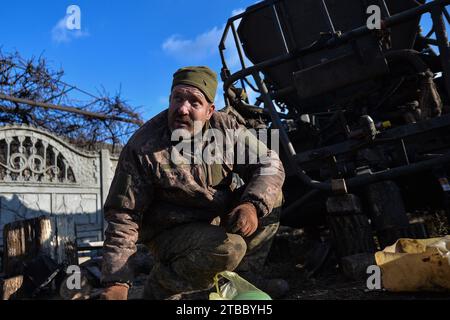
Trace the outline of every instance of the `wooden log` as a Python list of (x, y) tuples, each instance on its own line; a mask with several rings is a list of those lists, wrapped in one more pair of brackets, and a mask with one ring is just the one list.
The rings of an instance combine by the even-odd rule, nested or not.
[(12, 277), (23, 273), (24, 262), (28, 261), (37, 256), (39, 251), (43, 252), (47, 251), (51, 228), (50, 224), (50, 220), (44, 217), (34, 219), (21, 221), (18, 221), (5, 225), (4, 230), (4, 257), (3, 262), (4, 272), (7, 277)]
[(66, 215), (56, 216), (54, 218), (56, 226), (56, 247), (54, 259), (57, 263), (61, 264), (74, 265), (78, 264), (78, 250), (76, 242), (76, 230), (74, 220), (72, 216)]
[(51, 258), (57, 263), (78, 264), (75, 229), (74, 222), (71, 216), (55, 216), (51, 217), (43, 216), (34, 219), (19, 221), (5, 225), (4, 230), (4, 252), (3, 267), (6, 277), (11, 277), (23, 274), (24, 263), (28, 262), (40, 255), (45, 255)]
[(3, 300), (19, 299), (23, 297), (23, 295), (22, 290), (23, 292), (24, 277), (22, 276), (15, 276), (15, 277), (3, 279), (0, 280), (0, 299)]

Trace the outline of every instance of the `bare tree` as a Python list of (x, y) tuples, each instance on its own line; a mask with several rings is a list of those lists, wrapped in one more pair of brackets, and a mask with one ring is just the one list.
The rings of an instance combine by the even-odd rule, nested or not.
[(113, 95), (108, 94), (104, 89), (95, 95), (68, 84), (61, 80), (64, 74), (63, 70), (54, 71), (49, 68), (47, 62), (43, 57), (23, 59), (18, 52), (11, 54), (4, 54), (0, 49), (0, 125), (17, 123), (31, 125), (44, 128), (58, 135), (65, 137), (78, 146), (92, 150), (103, 144), (111, 145), (112, 151), (117, 151), (117, 147), (124, 143), (131, 133), (135, 131), (142, 122), (141, 118), (134, 108), (127, 104), (121, 97), (120, 91)]

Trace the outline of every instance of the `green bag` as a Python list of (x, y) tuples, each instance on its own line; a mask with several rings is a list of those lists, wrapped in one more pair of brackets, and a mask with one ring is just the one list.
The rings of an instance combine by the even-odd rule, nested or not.
[[(272, 300), (270, 296), (247, 281), (234, 272), (226, 271), (217, 274), (214, 278), (215, 287), (217, 292), (210, 293), (209, 300)], [(219, 289), (219, 277), (222, 277), (230, 281), (222, 285)]]

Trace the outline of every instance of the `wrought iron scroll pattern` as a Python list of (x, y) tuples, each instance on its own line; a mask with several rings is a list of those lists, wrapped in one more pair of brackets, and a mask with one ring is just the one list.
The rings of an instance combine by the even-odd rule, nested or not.
[(73, 171), (68, 162), (58, 149), (53, 146), (46, 141), (33, 136), (19, 136), (6, 137), (0, 141), (0, 181), (9, 182), (59, 183), (65, 183), (69, 184), (76, 183), (75, 177)]

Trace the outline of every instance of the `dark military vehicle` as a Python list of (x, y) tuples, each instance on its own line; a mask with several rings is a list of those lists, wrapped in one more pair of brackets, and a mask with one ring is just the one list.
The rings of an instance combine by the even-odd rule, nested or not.
[[(268, 127), (280, 129), (281, 156), (287, 170), (287, 178), (284, 189), (286, 200), (282, 223), (289, 226), (306, 228), (312, 234), (320, 228), (328, 230), (338, 257), (348, 257), (381, 249), (402, 237), (423, 238), (431, 235), (423, 217), (437, 213), (450, 219), (450, 50), (446, 30), (450, 17), (446, 9), (450, 0), (397, 0), (281, 0), (259, 2), (228, 21), (220, 46), (223, 67), (222, 74), (227, 110), (249, 127), (258, 128)], [(240, 61), (240, 69), (231, 72), (226, 60), (228, 39), (232, 39)], [(425, 14), (432, 23), (428, 30), (422, 31), (420, 22)], [(255, 105), (250, 105), (246, 95), (251, 91), (259, 93)]]

